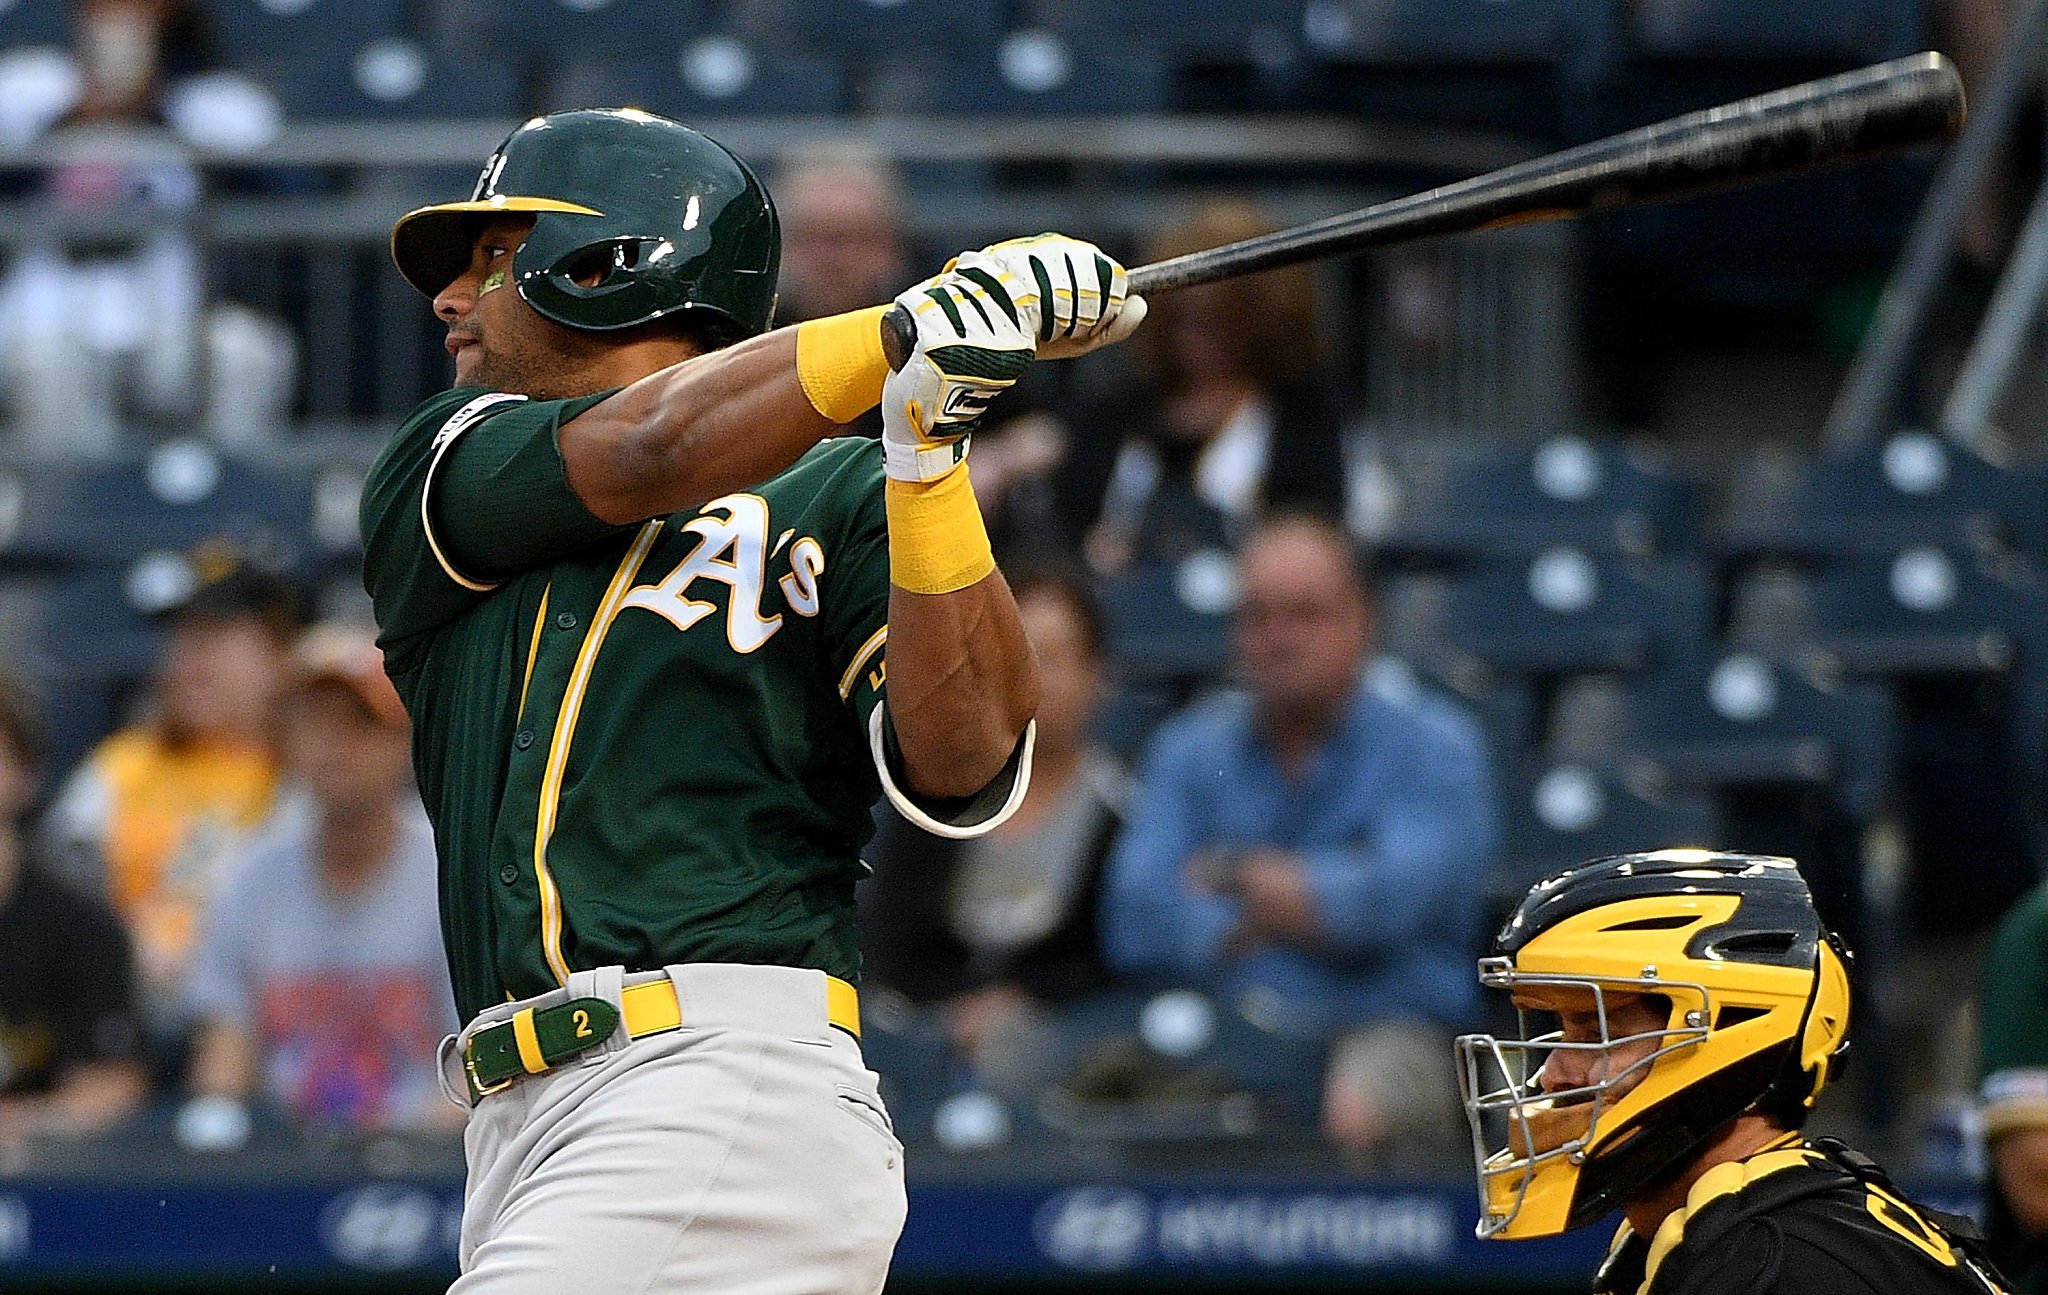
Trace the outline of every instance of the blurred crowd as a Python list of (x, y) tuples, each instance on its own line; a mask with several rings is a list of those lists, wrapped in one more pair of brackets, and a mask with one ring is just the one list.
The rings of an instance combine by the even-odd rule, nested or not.
[[(1032, 787), (1013, 819), (975, 842), (944, 841), (879, 809), (864, 890), (866, 1044), (906, 1137), (967, 1152), (1039, 1137), (1309, 1141), (1359, 1171), (1464, 1172), (1450, 1037), (1485, 1023), (1472, 970), (1511, 894), (1585, 850), (1693, 843), (1794, 853), (1811, 867), (1824, 915), (1862, 948), (1868, 1046), (1853, 1116), (1889, 1134), (1928, 1173), (1985, 1169), (1993, 1224), (2038, 1291), (2048, 1269), (2048, 923), (2034, 732), (2033, 630), (2011, 629), (2027, 660), (1959, 684), (1920, 660), (1887, 676), (1883, 731), (1836, 726), (1817, 770), (1806, 728), (1780, 763), (1706, 732), (1800, 698), (1832, 716), (1864, 693), (1802, 665), (1768, 565), (1673, 612), (1669, 533), (1559, 550), (1496, 489), (1442, 493), (1431, 526), (1385, 529), (1388, 463), (1355, 435), (1358, 402), (1312, 276), (1288, 270), (1160, 296), (1129, 351), (1027, 379), (974, 444), (974, 485), (1039, 658), (1044, 686)], [(463, 1117), (435, 1088), (434, 1042), (455, 1026), (437, 926), (433, 844), (410, 779), (407, 724), (357, 604), (309, 588), (302, 572), (240, 536), (183, 553), (179, 585), (149, 607), (158, 644), (148, 686), (74, 766), (51, 767), (42, 716), (67, 701), (0, 679), (0, 1149), (115, 1127), (145, 1108), (175, 1108), (177, 1137), (193, 1150), (233, 1148), (259, 1128), (449, 1135)], [(248, 452), (290, 420), (300, 344), (279, 321), (205, 291), (188, 228), (201, 185), (187, 164), (146, 158), (53, 166), (32, 194), (73, 221), (120, 217), (103, 243), (26, 243), (0, 273), (0, 385), (17, 445), (33, 453), (112, 453), (127, 428), (190, 431)], [(790, 156), (771, 179), (784, 223), (783, 323), (880, 302), (926, 271), (898, 176), (878, 157), (838, 151)], [(79, 0), (72, 77), (35, 112), (7, 103), (0, 129), (25, 135), (167, 120), (190, 137), (244, 114), (172, 0)], [(1557, 507), (1600, 506), (1634, 462), (1565, 437), (1511, 461)], [(1236, 199), (1193, 203), (1125, 259), (1145, 263), (1271, 230), (1272, 214)], [(1562, 648), (1565, 622), (1641, 568), (1662, 601), (1637, 601), (1621, 634)], [(1530, 530), (1511, 562), (1435, 549), (1479, 504)], [(2012, 233), (1993, 196), (1968, 222), (1965, 255), (1992, 261)], [(1925, 468), (1927, 448), (1902, 437), (1868, 456), (1892, 486)], [(1612, 717), (1621, 704), (1700, 736), (1685, 754)], [(1954, 5), (1967, 57), (1988, 61), (2000, 20)], [(1494, 637), (1462, 656), (1426, 650), (1470, 612)], [(2037, 584), (1999, 584), (2034, 617)], [(1687, 758), (1717, 766), (1682, 795)], [(1856, 781), (1880, 744), (1886, 771)]]

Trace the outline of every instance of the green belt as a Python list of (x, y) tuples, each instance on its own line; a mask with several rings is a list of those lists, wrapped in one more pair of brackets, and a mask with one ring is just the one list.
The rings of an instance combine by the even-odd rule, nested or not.
[[(600, 998), (582, 997), (544, 1008), (525, 1007), (506, 1020), (477, 1028), (464, 1048), (464, 1068), (472, 1104), (505, 1088), (522, 1076), (539, 1074), (605, 1043), (623, 1020), (628, 1037), (635, 1039), (681, 1027), (681, 1008), (672, 982), (666, 978), (623, 987), (618, 1007)], [(860, 1037), (858, 994), (853, 985), (829, 975), (826, 979), (826, 1014), (828, 1023), (856, 1038)]]

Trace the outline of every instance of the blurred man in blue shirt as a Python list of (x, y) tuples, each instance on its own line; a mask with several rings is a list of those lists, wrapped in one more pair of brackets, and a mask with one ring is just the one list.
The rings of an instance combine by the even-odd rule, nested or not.
[(1114, 967), (1129, 975), (1205, 985), (1273, 1029), (1332, 1042), (1323, 1124), (1337, 1142), (1359, 1153), (1459, 1134), (1457, 1113), (1443, 1097), (1450, 1037), (1476, 1010), (1470, 972), (1480, 925), (1479, 882), (1498, 843), (1500, 814), (1480, 729), (1442, 699), (1380, 681), (1369, 670), (1375, 614), (1365, 564), (1341, 528), (1318, 518), (1288, 515), (1265, 522), (1241, 551), (1236, 654), (1245, 690), (1197, 704), (1161, 728), (1148, 753), (1127, 830), (1112, 861), (1104, 914), (1106, 953)]

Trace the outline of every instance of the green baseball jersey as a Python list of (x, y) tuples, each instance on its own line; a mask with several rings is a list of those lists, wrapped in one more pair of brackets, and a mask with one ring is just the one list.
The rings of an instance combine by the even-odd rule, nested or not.
[[(374, 465), (363, 494), (365, 571), (389, 671), (415, 722), (415, 765), (440, 852), (442, 921), (457, 999), (466, 1019), (489, 1004), (553, 989), (574, 969), (716, 961), (813, 967), (852, 981), (860, 970), (853, 898), (873, 803), (884, 780), (888, 560), (880, 449), (872, 440), (828, 439), (776, 478), (686, 512), (619, 528), (594, 517), (568, 485), (556, 432), (609, 393), (559, 403), (460, 389), (429, 401), (410, 416)], [(1005, 779), (972, 805), (927, 806), (951, 824), (994, 824), (989, 805), (1021, 795), (1027, 745)]]

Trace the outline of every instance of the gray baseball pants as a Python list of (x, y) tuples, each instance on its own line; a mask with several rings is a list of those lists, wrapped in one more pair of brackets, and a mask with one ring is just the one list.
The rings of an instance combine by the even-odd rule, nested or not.
[[(725, 1295), (871, 1295), (881, 1289), (906, 1210), (901, 1150), (856, 1039), (827, 1023), (823, 974), (795, 968), (699, 964), (666, 968), (680, 999), (683, 1028), (631, 1041), (621, 1028), (604, 1046), (478, 1101), (464, 1133), (468, 1175), (460, 1249), (462, 1273), (449, 1295), (652, 1295), (671, 1291)], [(519, 1008), (590, 995), (617, 1003), (623, 972), (613, 967), (573, 974), (565, 990), (487, 1010), (469, 1028), (508, 1017)]]

